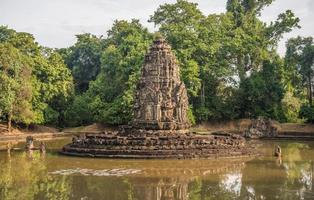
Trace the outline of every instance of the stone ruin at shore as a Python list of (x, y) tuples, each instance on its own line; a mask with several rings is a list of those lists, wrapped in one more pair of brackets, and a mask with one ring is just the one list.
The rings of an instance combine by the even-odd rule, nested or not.
[(180, 80), (179, 69), (176, 59), (169, 46), (163, 38), (158, 38), (153, 43), (148, 54), (145, 57), (140, 79), (135, 94), (134, 119), (129, 125), (121, 126), (119, 131), (107, 132), (96, 134), (89, 133), (83, 134), (79, 137), (74, 137), (72, 143), (64, 146), (62, 150), (62, 154), (77, 156), (105, 157), (110, 158), (205, 158), (221, 156), (225, 157), (232, 156), (241, 156), (251, 154), (251, 149), (247, 146), (244, 138), (240, 136), (227, 133), (219, 133), (208, 135), (199, 135), (189, 132), (190, 123), (187, 117), (188, 105), (188, 98), (186, 89), (184, 83)]

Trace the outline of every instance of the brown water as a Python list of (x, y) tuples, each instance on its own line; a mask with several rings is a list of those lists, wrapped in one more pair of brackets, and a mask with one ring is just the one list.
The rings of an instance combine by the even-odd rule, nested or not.
[[(70, 140), (57, 140), (47, 142), (47, 155), (40, 155), (38, 151), (31, 154), (23, 152), (0, 152), (0, 200), (21, 200), (36, 199), (43, 200), (47, 199), (62, 200), (70, 199), (87, 200), (93, 199), (98, 200), (167, 200), (188, 199), (195, 200), (202, 199), (206, 200), (215, 199), (314, 199), (314, 142), (276, 141), (263, 141), (256, 144), (263, 155), (255, 158), (222, 159), (204, 160), (123, 160), (101, 159), (68, 157), (60, 155), (56, 151)], [(272, 156), (272, 151), (277, 143), (282, 147), (283, 157), (280, 161)]]

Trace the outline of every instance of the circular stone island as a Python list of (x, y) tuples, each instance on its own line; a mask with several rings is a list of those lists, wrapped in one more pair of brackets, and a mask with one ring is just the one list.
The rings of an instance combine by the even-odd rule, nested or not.
[(176, 59), (169, 46), (163, 38), (157, 38), (153, 43), (148, 54), (145, 57), (144, 63), (142, 67), (141, 76), (135, 92), (134, 114), (134, 118), (130, 126), (122, 126), (120, 130), (116, 132), (105, 132), (101, 134), (91, 134), (87, 133), (73, 139), (72, 143), (63, 147), (62, 153), (68, 155), (113, 158), (200, 158), (242, 156), (252, 155), (252, 148), (247, 145), (245, 139), (241, 136), (225, 133), (216, 133), (208, 135), (199, 135), (188, 132), (190, 125), (187, 115), (189, 105), (187, 92), (184, 84), (180, 79), (179, 67)]
[(119, 134), (119, 132), (110, 132), (99, 134), (83, 134), (79, 137), (74, 137), (72, 143), (63, 147), (62, 153), (66, 155), (77, 156), (83, 156), (109, 158), (141, 158), (145, 159), (152, 158), (160, 159), (169, 158), (185, 159), (196, 158), (236, 157), (253, 155), (253, 148), (247, 145), (245, 139), (241, 136), (225, 133), (214, 133), (210, 135), (198, 135), (191, 133), (180, 133), (160, 131), (154, 131), (138, 130), (136, 134), (133, 129), (129, 134)]

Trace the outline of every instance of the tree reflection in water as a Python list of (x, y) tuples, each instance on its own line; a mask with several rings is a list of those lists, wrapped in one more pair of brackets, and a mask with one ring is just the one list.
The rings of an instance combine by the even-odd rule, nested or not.
[[(0, 200), (54, 199), (58, 200), (79, 199), (142, 200), (178, 200), (239, 199), (314, 199), (313, 193), (314, 189), (313, 182), (313, 168), (314, 143), (302, 143), (280, 142), (283, 153), (282, 161), (271, 156), (273, 147), (276, 143), (264, 143), (267, 155), (256, 158), (244, 159), (188, 160), (179, 161), (175, 160), (162, 161), (136, 160), (116, 160), (71, 158), (49, 153), (44, 157), (38, 152), (29, 153), (21, 152), (11, 152), (11, 156), (5, 152), (0, 152)], [(66, 170), (77, 169), (71, 174), (63, 175), (51, 172)], [(138, 173), (123, 174), (120, 172), (128, 172), (124, 169), (138, 169)], [(80, 168), (90, 173), (77, 173)], [(106, 173), (106, 169), (115, 171), (120, 173)]]
[[(262, 159), (252, 161), (247, 164), (246, 168), (242, 171), (243, 177), (242, 181), (243, 185), (240, 197), (243, 199), (250, 197), (254, 199), (314, 199), (313, 190), (313, 160), (307, 157), (309, 154), (313, 154), (313, 146), (310, 151), (309, 145), (300, 143), (288, 143), (283, 146), (283, 157), (280, 161), (276, 158)], [(306, 157), (306, 158), (302, 158), (302, 154)]]
[(54, 199), (58, 200), (61, 199), (69, 199), (71, 188), (69, 183), (70, 177), (61, 176), (57, 177), (53, 177), (47, 174), (47, 168), (45, 162), (45, 160), (39, 152), (34, 152), (12, 153), (5, 155), (1, 155), (0, 164), (0, 200), (17, 200), (40, 199)]

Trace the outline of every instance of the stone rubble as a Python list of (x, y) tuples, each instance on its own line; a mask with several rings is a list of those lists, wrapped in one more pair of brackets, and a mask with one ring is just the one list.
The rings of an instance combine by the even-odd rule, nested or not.
[(271, 119), (270, 119), (263, 117), (258, 117), (257, 119), (253, 120), (251, 126), (247, 129), (249, 130), (244, 131), (243, 136), (246, 138), (256, 138), (275, 137), (278, 135), (278, 131), (276, 126), (272, 123)]

